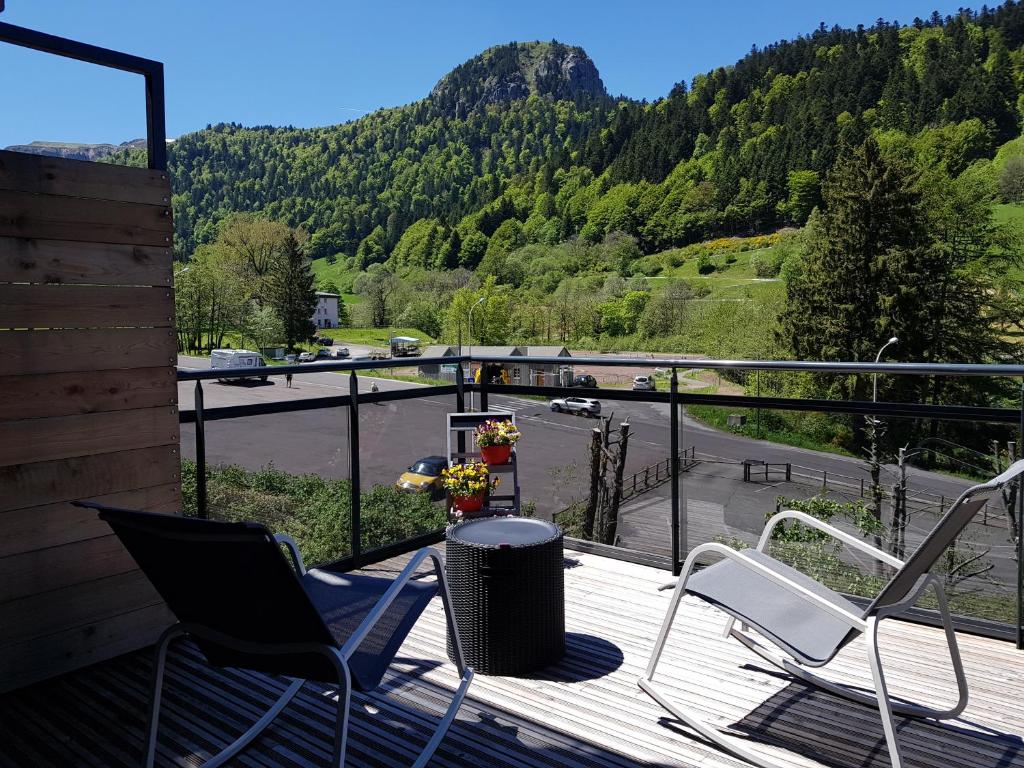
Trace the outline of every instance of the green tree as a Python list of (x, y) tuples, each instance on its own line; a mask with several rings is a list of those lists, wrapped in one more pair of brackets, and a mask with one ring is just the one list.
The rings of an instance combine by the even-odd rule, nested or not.
[[(444, 316), (442, 336), (446, 343), (457, 343), (461, 339), (464, 344), (500, 345), (508, 343), (514, 331), (513, 306), (509, 287), (499, 285), (494, 277), (490, 275), (479, 288), (466, 287), (456, 291)], [(473, 313), (472, 338), (469, 334), (469, 311), (475, 306)]]
[(1002, 198), (1005, 202), (1020, 203), (1024, 198), (1024, 156), (1014, 155), (1007, 159), (999, 173), (998, 180), (999, 191)]
[(400, 280), (383, 265), (373, 265), (364, 273), (359, 276), (354, 287), (355, 292), (363, 296), (369, 315), (369, 320), (372, 326), (377, 328), (387, 327), (392, 313), (392, 305), (393, 299), (401, 286)]
[(275, 311), (269, 306), (259, 306), (252, 302), (241, 326), (241, 331), (244, 338), (252, 341), (255, 350), (260, 350), (269, 347), (285, 338), (284, 328)]
[(917, 261), (928, 244), (926, 221), (912, 170), (883, 158), (876, 141), (869, 139), (839, 163), (824, 185), (824, 208), (803, 264), (803, 274), (787, 283), (787, 306), (782, 315), (782, 334), (798, 359), (872, 361), (880, 339), (901, 333), (913, 297), (900, 287), (905, 276), (897, 270), (917, 271)]
[(360, 242), (356, 252), (356, 264), (361, 269), (365, 269), (373, 264), (383, 262), (387, 256), (385, 231), (381, 226), (377, 226)]
[(820, 202), (821, 193), (819, 175), (816, 171), (804, 170), (802, 171), (791, 171), (788, 175), (787, 181), (788, 197), (779, 207), (780, 212), (792, 223), (798, 226), (805, 224), (811, 212)]
[(269, 299), (269, 277), (287, 257), (287, 252), (291, 239), (300, 244), (306, 239), (304, 234), (293, 230), (284, 223), (255, 215), (239, 213), (231, 215), (222, 221), (216, 242), (222, 252), (229, 256), (238, 279), (248, 292), (250, 297), (262, 303)]
[(206, 245), (198, 248), (187, 268), (178, 269), (175, 279), (175, 308), (179, 350), (187, 352), (199, 352), (222, 346), (225, 334), (238, 329), (248, 303), (248, 292), (236, 272), (236, 263), (233, 256), (220, 246)]
[(273, 309), (281, 324), (287, 348), (293, 350), (297, 341), (304, 341), (312, 335), (315, 327), (311, 319), (317, 306), (314, 275), (297, 237), (290, 233), (286, 242), (283, 257), (276, 262), (268, 276), (268, 303)]

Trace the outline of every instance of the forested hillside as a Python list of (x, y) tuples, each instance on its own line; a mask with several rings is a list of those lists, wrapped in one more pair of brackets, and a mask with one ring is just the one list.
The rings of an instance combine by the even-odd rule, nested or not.
[[(486, 250), (478, 236), (489, 238), (508, 217), (525, 224), (524, 241), (555, 242), (581, 233), (594, 242), (611, 230), (635, 235), (646, 253), (719, 235), (760, 231), (785, 223), (802, 223), (818, 195), (818, 180), (834, 163), (843, 142), (856, 143), (869, 131), (898, 131), (911, 135), (942, 128), (935, 141), (954, 173), (1017, 135), (1024, 17), (1020, 4), (1010, 2), (998, 9), (944, 19), (936, 16), (903, 28), (880, 20), (871, 28), (826, 29), (753, 51), (740, 61), (678, 84), (666, 98), (652, 104), (609, 100), (594, 66), (582, 50), (555, 43), (513, 44), (494, 48), (455, 69), (422, 101), (328, 128), (308, 129), (220, 125), (178, 138), (170, 150), (178, 246), (182, 257), (214, 237), (217, 224), (230, 211), (259, 211), (312, 233), (312, 256), (358, 256), (360, 266), (387, 258), (406, 229), (419, 220), (436, 220), (438, 230), (428, 264), (473, 267)], [(466, 254), (458, 246), (471, 238)]]

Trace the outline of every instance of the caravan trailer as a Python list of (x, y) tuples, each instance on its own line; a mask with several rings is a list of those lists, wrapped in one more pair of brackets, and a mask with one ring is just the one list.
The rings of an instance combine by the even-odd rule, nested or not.
[[(242, 349), (214, 349), (211, 353), (211, 369), (231, 369), (264, 367), (267, 363), (259, 353)], [(267, 375), (257, 375), (248, 378), (259, 377), (261, 381), (267, 381)], [(224, 379), (218, 379), (219, 382), (224, 383), (232, 380)]]

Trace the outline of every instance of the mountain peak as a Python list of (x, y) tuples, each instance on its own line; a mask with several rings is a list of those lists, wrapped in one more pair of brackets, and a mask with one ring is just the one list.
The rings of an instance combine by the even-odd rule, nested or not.
[(441, 110), (455, 117), (464, 117), (469, 111), (488, 104), (508, 102), (525, 98), (532, 94), (557, 100), (575, 100), (581, 98), (609, 98), (595, 64), (582, 48), (552, 41), (548, 42), (515, 42), (490, 48), (457, 67), (441, 79), (431, 92), (430, 98)]

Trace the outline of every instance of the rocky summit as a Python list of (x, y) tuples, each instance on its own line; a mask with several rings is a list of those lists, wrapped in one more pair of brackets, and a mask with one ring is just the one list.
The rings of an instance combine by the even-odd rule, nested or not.
[(595, 64), (582, 48), (554, 42), (512, 43), (491, 48), (457, 67), (439, 81), (429, 96), (435, 105), (450, 116), (461, 118), (480, 106), (509, 102), (535, 95), (556, 100), (607, 99), (608, 95)]

